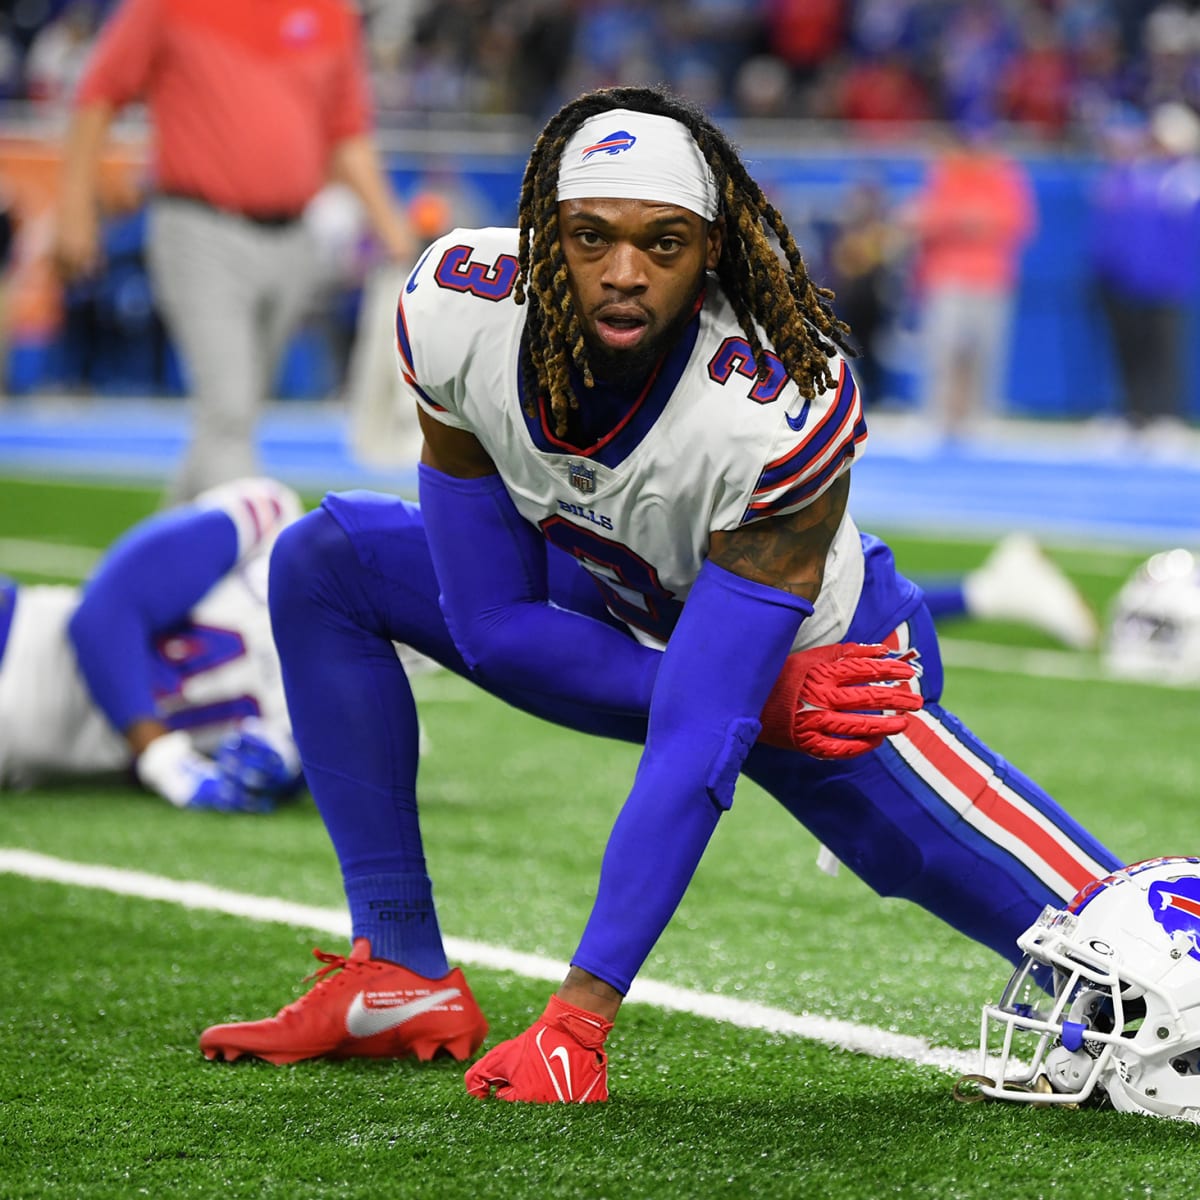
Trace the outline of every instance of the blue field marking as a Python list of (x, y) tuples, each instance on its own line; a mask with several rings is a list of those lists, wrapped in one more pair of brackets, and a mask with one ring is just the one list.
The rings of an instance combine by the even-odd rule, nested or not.
[(929, 461), (891, 452), (875, 444), (853, 474), (851, 506), (860, 525), (999, 534), (1018, 528), (1044, 537), (1115, 540), (1141, 545), (1200, 545), (1200, 469), (1179, 464), (1122, 462), (1103, 459), (1050, 462), (1043, 459), (984, 458), (949, 455)]
[[(165, 482), (183, 455), (188, 427), (187, 407), (180, 401), (34, 401), (0, 406), (0, 471), (30, 476), (108, 478), (157, 484)], [(355, 460), (347, 440), (345, 412), (340, 406), (310, 403), (283, 403), (271, 406), (260, 424), (260, 453), (264, 472), (302, 490), (315, 491), (365, 487), (416, 495), (416, 463), (385, 471), (365, 467)]]
[[(867, 452), (853, 470), (851, 506), (860, 528), (967, 533), (991, 537), (1019, 528), (1046, 539), (1120, 542), (1149, 548), (1176, 545), (1200, 548), (1200, 454), (1158, 462), (1109, 449), (1091, 448), (1069, 427), (1007, 425), (991, 442), (936, 449), (907, 436), (899, 426), (875, 416)], [(179, 401), (71, 401), (35, 399), (0, 405), (0, 471), (28, 476), (110, 478), (156, 483), (165, 482), (182, 454), (188, 427), (187, 406)], [(365, 487), (415, 496), (416, 462), (389, 471), (369, 468), (356, 461), (349, 444), (345, 408), (336, 404), (284, 402), (270, 406), (260, 426), (263, 471), (307, 492)]]

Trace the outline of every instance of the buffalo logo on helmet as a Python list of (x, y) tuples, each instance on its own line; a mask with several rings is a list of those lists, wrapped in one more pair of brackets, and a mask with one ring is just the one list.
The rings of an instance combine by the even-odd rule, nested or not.
[(1067, 912), (1077, 915), (1100, 894), (1117, 883), (1128, 880), (1142, 872), (1176, 864), (1180, 866), (1200, 864), (1200, 857), (1188, 856), (1157, 856), (1129, 864), (1106, 876), (1090, 881), (1081, 888), (1065, 906)]
[(627, 131), (619, 130), (608, 135), (601, 140), (586, 147), (581, 152), (581, 161), (585, 162), (595, 155), (602, 154), (613, 156), (630, 149), (638, 139)]
[(1189, 956), (1200, 960), (1200, 876), (1184, 876), (1172, 880), (1151, 884), (1147, 897), (1154, 919), (1168, 935), (1184, 934), (1189, 937), (1191, 944)]

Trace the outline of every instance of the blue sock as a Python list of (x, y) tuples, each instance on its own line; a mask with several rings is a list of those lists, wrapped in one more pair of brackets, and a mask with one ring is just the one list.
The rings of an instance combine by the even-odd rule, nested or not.
[(435, 634), (448, 641), (437, 602), (437, 586), (419, 525), (404, 529), (402, 508), (394, 512), (386, 564), (362, 560), (350, 535), (326, 509), (318, 509), (284, 531), (272, 554), (269, 601), (290, 715), (308, 783), (337, 854), (351, 911), (354, 936), (370, 938), (373, 955), (399, 963), (426, 977), (441, 977), (448, 969), (426, 868), (416, 800), (419, 731), (414, 699), (392, 642), (399, 641), (441, 653)]
[(438, 922), (433, 902), (431, 881), (427, 874), (378, 874), (344, 880), (350, 908), (354, 938), (365, 937), (370, 941), (372, 957), (400, 963), (420, 975), (433, 979), (443, 977), (450, 969), (442, 946)]
[(927, 606), (935, 620), (967, 616), (967, 605), (962, 580), (934, 584), (922, 582), (921, 586), (924, 593)]

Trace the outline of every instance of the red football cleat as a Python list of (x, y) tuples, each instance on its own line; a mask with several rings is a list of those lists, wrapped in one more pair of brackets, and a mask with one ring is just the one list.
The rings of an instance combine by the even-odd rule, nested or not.
[(350, 957), (313, 950), (314, 956), (326, 965), (307, 978), (320, 980), (312, 989), (269, 1019), (212, 1026), (202, 1033), (199, 1046), (207, 1058), (233, 1061), (248, 1055), (279, 1065), (314, 1058), (382, 1057), (432, 1059), (439, 1051), (463, 1062), (479, 1048), (487, 1034), (487, 1023), (458, 967), (439, 980), (426, 979), (397, 964), (371, 958), (369, 940), (357, 939)]

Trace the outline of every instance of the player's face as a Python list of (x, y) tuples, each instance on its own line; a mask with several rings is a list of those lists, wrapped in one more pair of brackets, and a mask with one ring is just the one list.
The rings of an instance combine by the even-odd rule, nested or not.
[(722, 227), (676, 205), (637, 200), (592, 198), (561, 201), (558, 207), (561, 240), (569, 272), (571, 293), (582, 325), (594, 372), (607, 379), (633, 379), (649, 370), (687, 322), (707, 271), (715, 268), (720, 255)]

